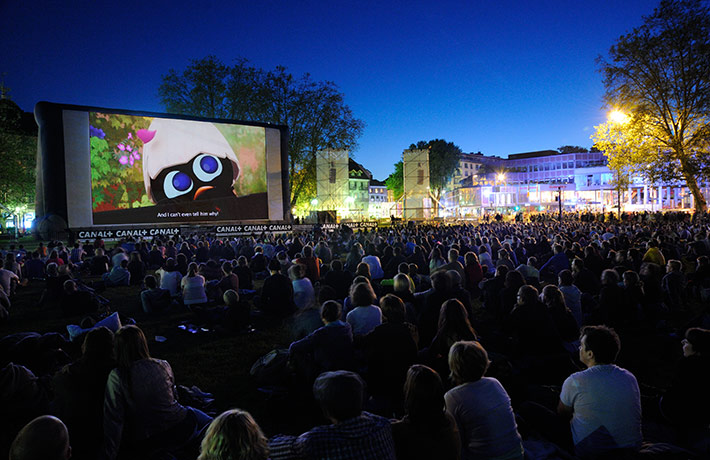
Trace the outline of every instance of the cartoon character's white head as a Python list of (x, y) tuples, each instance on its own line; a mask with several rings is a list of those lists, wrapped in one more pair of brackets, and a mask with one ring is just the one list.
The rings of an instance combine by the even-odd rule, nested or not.
[(239, 176), (240, 170), (238, 160), (233, 150), (225, 138), (213, 123), (207, 122), (154, 118), (148, 130), (141, 130), (136, 134), (144, 141), (143, 154), (143, 168), (144, 182), (147, 195), (155, 203), (164, 199), (198, 199), (205, 191), (214, 189), (222, 194), (229, 193), (234, 194), (234, 184)]

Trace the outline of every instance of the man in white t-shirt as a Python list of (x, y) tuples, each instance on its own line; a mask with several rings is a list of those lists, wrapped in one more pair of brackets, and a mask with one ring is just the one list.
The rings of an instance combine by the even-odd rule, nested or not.
[(558, 414), (571, 418), (570, 427), (576, 454), (583, 458), (594, 456), (613, 450), (637, 451), (642, 444), (640, 394), (638, 384), (634, 375), (614, 364), (620, 348), (620, 341), (614, 330), (604, 326), (588, 326), (583, 328), (579, 353), (580, 360), (587, 366), (586, 370), (572, 374), (564, 382), (558, 406)]

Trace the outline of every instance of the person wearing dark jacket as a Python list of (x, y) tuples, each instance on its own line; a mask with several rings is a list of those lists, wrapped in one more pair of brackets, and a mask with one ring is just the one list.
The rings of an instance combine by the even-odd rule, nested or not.
[(380, 306), (382, 310), (384, 322), (378, 326), (364, 337), (364, 346), (367, 365), (367, 376), (368, 390), (381, 408), (380, 414), (402, 413), (402, 390), (407, 371), (417, 358), (417, 346), (413, 338), (409, 327), (405, 322), (405, 306), (400, 298), (389, 293), (380, 300)]
[(324, 326), (317, 329), (306, 337), (291, 344), (289, 348), (289, 359), (299, 375), (307, 382), (311, 382), (324, 371), (347, 370), (352, 368), (354, 359), (353, 336), (350, 324), (340, 320), (342, 306), (336, 301), (326, 301), (321, 308), (321, 316)]

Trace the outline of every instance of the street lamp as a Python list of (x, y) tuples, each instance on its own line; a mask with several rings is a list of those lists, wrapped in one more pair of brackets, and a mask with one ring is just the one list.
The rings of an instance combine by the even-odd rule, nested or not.
[(608, 114), (608, 119), (612, 122), (618, 124), (624, 124), (628, 122), (629, 120), (629, 116), (623, 112), (617, 109), (615, 109)]

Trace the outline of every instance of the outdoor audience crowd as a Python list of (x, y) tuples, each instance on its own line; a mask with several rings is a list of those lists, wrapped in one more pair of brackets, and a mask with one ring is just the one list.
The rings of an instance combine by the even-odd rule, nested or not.
[[(0, 278), (0, 321), (12, 321), (15, 293), (29, 284), (44, 286), (41, 302), (57, 306), (69, 318), (88, 316), (81, 324), (82, 356), (73, 362), (63, 349), (67, 339), (58, 333), (19, 333), (0, 338), (0, 455), (15, 459), (93, 458), (306, 459), (440, 459), (635, 458), (658, 451), (684, 458), (708, 458), (710, 446), (710, 221), (681, 214), (631, 214), (613, 222), (588, 213), (558, 221), (537, 217), (531, 222), (486, 221), (475, 225), (403, 225), (357, 232), (347, 228), (228, 238), (200, 235), (107, 243), (100, 240), (65, 244), (54, 242), (29, 253), (21, 247), (3, 250)], [(247, 334), (252, 326), (287, 328), (293, 339), (283, 360), (261, 361), (270, 374), (256, 384), (287, 387), (290, 397), (317, 403), (327, 423), (303, 433), (266, 437), (250, 413), (231, 408), (213, 419), (201, 408), (179, 402), (171, 364), (151, 356), (145, 335), (136, 324), (119, 327), (104, 318), (111, 308), (101, 294), (107, 289), (140, 284), (140, 303), (145, 314), (159, 317), (169, 311), (189, 309), (200, 324), (230, 334)], [(661, 347), (677, 350), (675, 370), (665, 389), (640, 384), (633, 372), (616, 362), (652, 376), (661, 357), (648, 355)], [(651, 427), (662, 432), (666, 444), (643, 444)]]

